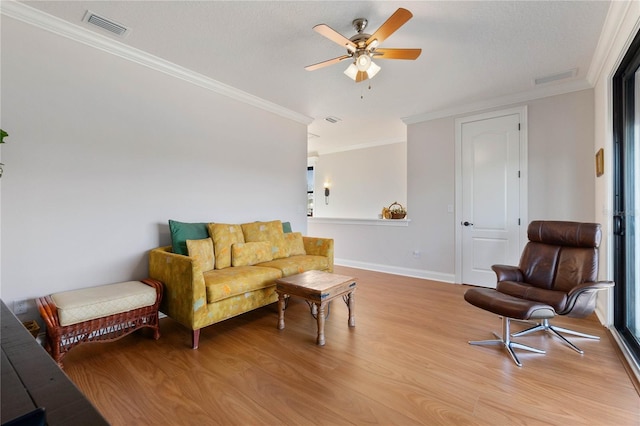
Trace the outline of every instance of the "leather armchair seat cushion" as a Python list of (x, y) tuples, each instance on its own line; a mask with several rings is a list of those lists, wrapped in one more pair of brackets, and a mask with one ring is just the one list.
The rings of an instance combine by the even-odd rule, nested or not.
[(563, 312), (567, 307), (568, 295), (563, 291), (550, 290), (533, 286), (526, 283), (511, 281), (502, 281), (497, 283), (496, 290), (501, 293), (520, 298), (539, 302), (547, 304), (553, 307), (556, 312)]
[(501, 293), (493, 289), (483, 288), (472, 288), (465, 292), (464, 297), (467, 302), (475, 306), (501, 316), (523, 320), (536, 319), (546, 319), (553, 318), (555, 314), (554, 310), (550, 305), (532, 300), (527, 300)]

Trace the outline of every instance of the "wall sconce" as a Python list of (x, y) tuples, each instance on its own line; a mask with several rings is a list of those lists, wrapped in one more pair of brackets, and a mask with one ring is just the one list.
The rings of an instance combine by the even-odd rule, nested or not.
[(329, 182), (325, 182), (324, 185), (324, 186), (325, 204), (328, 205), (328, 198), (330, 194), (330, 186)]

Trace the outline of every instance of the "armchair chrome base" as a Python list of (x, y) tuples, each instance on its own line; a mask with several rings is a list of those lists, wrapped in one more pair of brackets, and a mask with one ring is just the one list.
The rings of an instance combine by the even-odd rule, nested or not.
[(532, 327), (510, 335), (513, 337), (518, 337), (539, 331), (546, 331), (559, 338), (566, 343), (573, 349), (580, 354), (584, 354), (584, 351), (578, 347), (562, 335), (560, 332), (573, 335), (580, 337), (599, 340), (600, 336), (591, 335), (560, 327), (553, 326), (550, 324), (548, 319), (543, 319), (540, 323)]
[(518, 367), (522, 367), (522, 364), (519, 360), (513, 348), (520, 349), (542, 354), (547, 353), (543, 350), (539, 349), (513, 341), (511, 340), (510, 325), (510, 318), (502, 316), (502, 337), (493, 331), (493, 333), (497, 339), (493, 340), (469, 341), (469, 344), (476, 345), (503, 346), (507, 351), (514, 362)]

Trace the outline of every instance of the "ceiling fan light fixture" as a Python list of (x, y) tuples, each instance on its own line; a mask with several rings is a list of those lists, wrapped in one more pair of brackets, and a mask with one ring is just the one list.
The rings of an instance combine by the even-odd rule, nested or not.
[(378, 48), (386, 39), (414, 16), (408, 9), (399, 8), (372, 34), (363, 33), (367, 25), (367, 20), (363, 18), (358, 18), (352, 21), (352, 25), (357, 32), (353, 37), (347, 38), (325, 24), (319, 24), (313, 27), (315, 31), (337, 44), (347, 49), (348, 54), (305, 67), (305, 69), (310, 71), (325, 67), (347, 59), (354, 60), (344, 72), (344, 73), (357, 83), (372, 78), (382, 69), (371, 61), (373, 57), (386, 60), (391, 59), (415, 60), (421, 55), (421, 49), (392, 48)]
[(368, 78), (370, 79), (374, 77), (381, 69), (381, 67), (371, 61), (369, 68), (367, 71)]
[(359, 81), (358, 76), (359, 73), (366, 73), (366, 79), (370, 79), (374, 77), (381, 69), (381, 67), (374, 63), (368, 55), (367, 55), (369, 66), (364, 70), (360, 70), (360, 67), (356, 65), (359, 61), (357, 60), (350, 64), (348, 68), (343, 72), (350, 78), (355, 81)]
[(355, 64), (356, 63), (351, 63), (349, 67), (344, 71), (344, 74), (348, 76), (350, 78), (355, 81), (358, 71), (359, 71)]
[(368, 70), (372, 63), (371, 57), (366, 53), (361, 53), (356, 59), (356, 66), (359, 71), (368, 71)]

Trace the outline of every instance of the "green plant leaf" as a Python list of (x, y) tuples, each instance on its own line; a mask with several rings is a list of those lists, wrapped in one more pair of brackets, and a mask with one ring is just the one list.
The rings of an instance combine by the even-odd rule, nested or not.
[(5, 143), (4, 140), (4, 138), (9, 136), (7, 132), (2, 129), (0, 129), (0, 143)]

